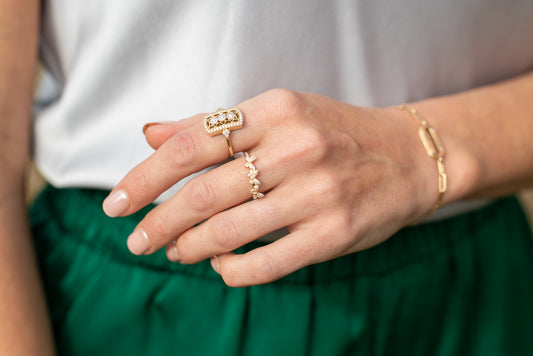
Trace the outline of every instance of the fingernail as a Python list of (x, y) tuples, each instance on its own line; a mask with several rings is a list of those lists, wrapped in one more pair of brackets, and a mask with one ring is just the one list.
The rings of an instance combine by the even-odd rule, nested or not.
[(147, 135), (146, 134), (146, 131), (149, 127), (157, 125), (158, 125), (162, 124), (158, 122), (150, 122), (152, 123), (148, 123), (143, 126), (143, 134)]
[(217, 255), (213, 255), (210, 260), (212, 268), (213, 268), (216, 273), (220, 274), (220, 264), (219, 259)]
[(120, 189), (112, 193), (104, 200), (103, 205), (103, 209), (106, 214), (111, 217), (115, 217), (120, 216), (125, 213), (128, 209), (130, 204), (129, 199), (127, 194), (124, 190)]
[(142, 228), (138, 228), (128, 237), (127, 244), (128, 248), (130, 252), (136, 255), (141, 255), (148, 251), (151, 245), (147, 234)]
[(172, 262), (179, 262), (179, 255), (177, 249), (177, 245), (176, 247), (177, 242), (178, 241), (174, 240), (169, 247), (167, 251), (167, 258)]

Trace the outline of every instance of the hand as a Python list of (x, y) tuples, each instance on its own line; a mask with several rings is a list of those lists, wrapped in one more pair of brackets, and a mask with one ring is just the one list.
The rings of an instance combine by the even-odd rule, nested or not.
[[(418, 140), (416, 123), (405, 113), (394, 108), (382, 109), (355, 107), (318, 95), (277, 89), (248, 100), (238, 106), (244, 114), (244, 127), (230, 133), (235, 152), (246, 151), (258, 158), (254, 163), (259, 171), (260, 189), (266, 197), (252, 201), (244, 158), (235, 159), (191, 180), (169, 200), (154, 208), (140, 223), (128, 240), (129, 249), (136, 254), (150, 254), (165, 246), (168, 258), (181, 263), (195, 263), (213, 256), (211, 264), (229, 286), (244, 286), (271, 282), (307, 265), (321, 262), (371, 247), (384, 241), (403, 226), (420, 218), (431, 209), (437, 195), (437, 169)], [(128, 173), (104, 202), (104, 210), (111, 216), (123, 216), (133, 213), (149, 203), (182, 178), (227, 159), (228, 150), (223, 136), (208, 136), (202, 125), (202, 114), (182, 121), (151, 126), (145, 132), (149, 144), (156, 149), (155, 153)], [(230, 252), (235, 249), (282, 227), (287, 227), (290, 233), (277, 241), (240, 255)]]

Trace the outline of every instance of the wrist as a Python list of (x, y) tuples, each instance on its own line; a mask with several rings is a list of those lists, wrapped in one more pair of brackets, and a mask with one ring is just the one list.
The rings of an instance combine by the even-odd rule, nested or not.
[(440, 171), (436, 160), (429, 155), (423, 144), (418, 132), (421, 126), (409, 113), (394, 106), (385, 109), (389, 118), (394, 120), (399, 136), (404, 135), (404, 142), (397, 148), (406, 152), (413, 171), (411, 177), (407, 183), (410, 187), (412, 205), (411, 223), (420, 222), (433, 213), (436, 203), (440, 207), (468, 197), (478, 184), (481, 170), (480, 160), (474, 154), (469, 151), (467, 146), (461, 138), (462, 127), (453, 119), (462, 116), (450, 114), (448, 104), (444, 107), (436, 100), (431, 99), (426, 101), (413, 103), (407, 105), (416, 110), (421, 117), (435, 130), (445, 151), (445, 156), (441, 163), (446, 175), (446, 191), (441, 195), (439, 191), (439, 175)]
[(428, 155), (420, 138), (419, 133), (420, 126), (417, 122), (409, 113), (395, 106), (384, 109), (389, 120), (395, 126), (390, 140), (395, 142), (394, 148), (398, 153), (397, 158), (400, 158), (400, 165), (406, 168), (404, 171), (405, 175), (402, 175), (402, 186), (406, 191), (405, 197), (409, 200), (402, 205), (408, 209), (405, 222), (407, 224), (413, 224), (424, 220), (433, 213), (437, 201), (441, 205), (441, 199), (447, 194), (441, 195), (439, 191), (439, 171), (435, 160)]
[(434, 213), (440, 206), (443, 200), (443, 197), (447, 190), (447, 177), (445, 165), (445, 160), (446, 152), (443, 146), (440, 138), (436, 130), (428, 123), (426, 119), (419, 114), (416, 109), (403, 104), (396, 107), (400, 110), (404, 112), (410, 116), (418, 125), (418, 135), (428, 157), (430, 158), (436, 163), (438, 175), (438, 190), (437, 197), (430, 212), (426, 215), (426, 219)]
[(446, 104), (445, 98), (436, 98), (410, 104), (413, 107), (426, 118), (429, 124), (437, 131), (447, 155), (444, 163), (447, 176), (447, 189), (445, 194), (443, 195), (441, 205), (445, 205), (463, 199), (468, 198), (477, 187), (481, 173), (481, 159), (469, 150), (467, 143), (462, 138), (466, 129), (457, 118), (462, 117), (463, 113), (454, 111), (454, 108)]

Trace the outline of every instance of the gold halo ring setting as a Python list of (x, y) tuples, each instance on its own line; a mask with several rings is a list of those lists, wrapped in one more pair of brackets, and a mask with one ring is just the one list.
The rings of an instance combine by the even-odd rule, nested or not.
[(230, 137), (230, 132), (239, 129), (243, 126), (243, 113), (236, 107), (226, 109), (219, 109), (216, 111), (206, 115), (203, 119), (203, 124), (205, 129), (210, 136), (221, 134), (225, 136), (230, 156), (233, 157), (234, 155), (233, 149)]

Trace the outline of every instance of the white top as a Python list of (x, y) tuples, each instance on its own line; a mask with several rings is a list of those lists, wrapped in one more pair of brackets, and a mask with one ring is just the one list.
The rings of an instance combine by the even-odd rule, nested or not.
[[(44, 0), (42, 59), (51, 76), (44, 81), (37, 102), (35, 126), (35, 159), (44, 177), (57, 187), (77, 186), (111, 188), (135, 165), (147, 157), (152, 151), (143, 138), (142, 127), (145, 122), (178, 120), (200, 112), (209, 112), (221, 107), (229, 107), (269, 89), (279, 87), (319, 93), (355, 105), (382, 107), (465, 90), (520, 74), (533, 68), (533, 0), (517, 0), (366, 1), (284, 0), (254, 1), (186, 0)], [(458, 203), (446, 208), (457, 214)]]

